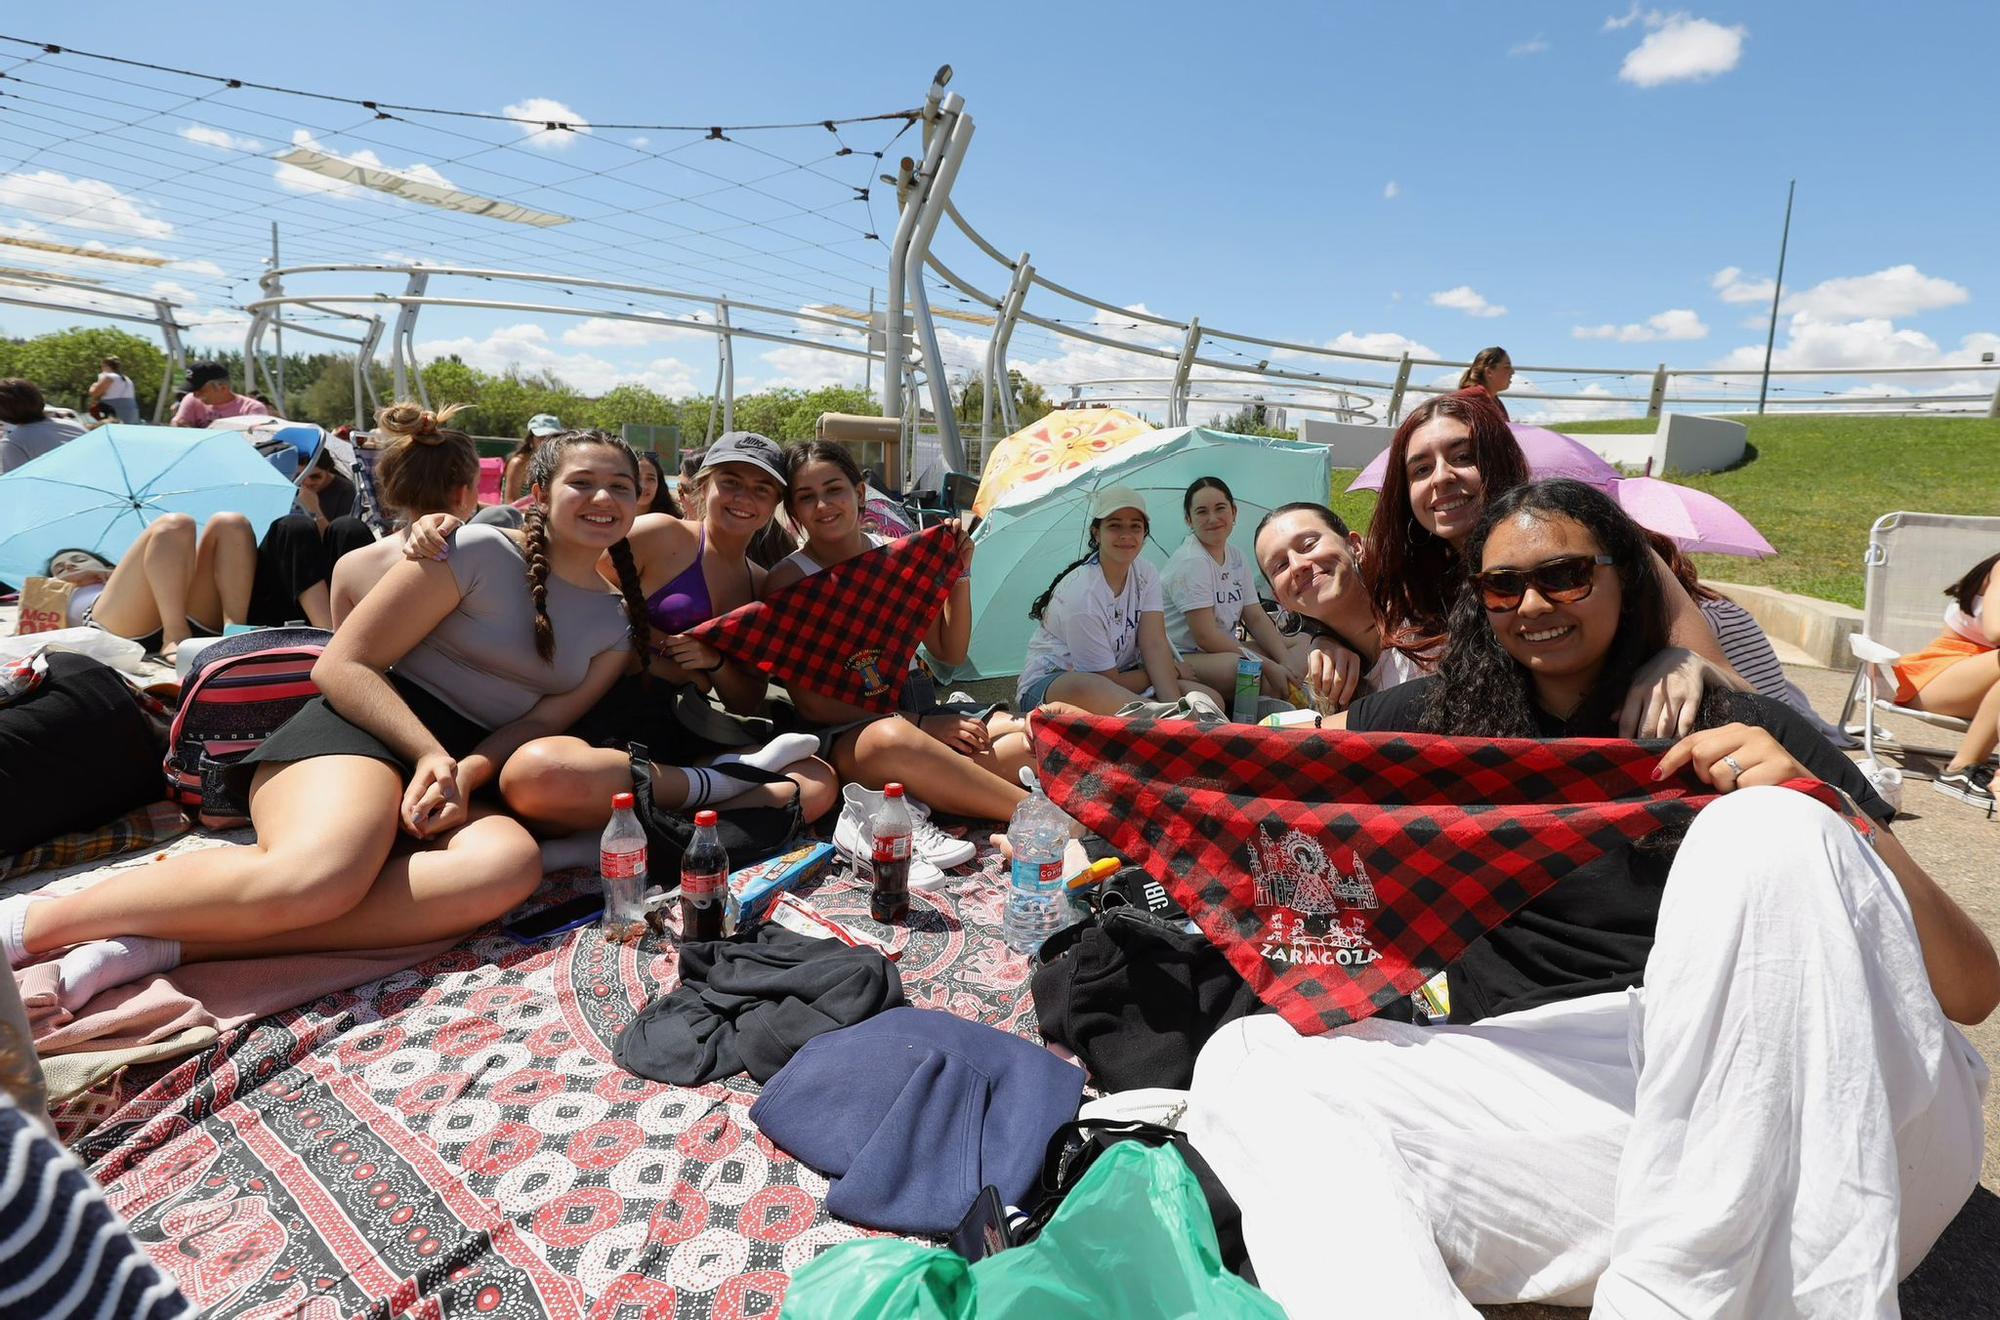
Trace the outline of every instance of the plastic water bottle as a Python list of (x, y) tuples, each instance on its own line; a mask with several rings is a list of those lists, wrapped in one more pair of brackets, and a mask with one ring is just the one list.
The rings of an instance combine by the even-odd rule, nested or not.
[(724, 937), (730, 866), (726, 851), (720, 840), (717, 813), (712, 810), (700, 810), (695, 817), (696, 830), (683, 856), (680, 887), (681, 937), (683, 942), (717, 940)]
[(914, 820), (906, 802), (904, 785), (891, 781), (884, 787), (882, 803), (872, 816), (870, 917), (877, 922), (888, 923), (902, 919), (909, 911), (909, 878)]
[(1259, 698), (1261, 694), (1261, 673), (1263, 665), (1261, 658), (1248, 655), (1238, 655), (1232, 717), (1236, 723), (1255, 724), (1258, 719)]
[(600, 841), (600, 874), (604, 904), (599, 920), (599, 933), (606, 942), (629, 943), (641, 938), (646, 928), (644, 898), (648, 875), (647, 839), (634, 811), (634, 796), (629, 792), (614, 795), (612, 815)]
[(1007, 830), (1012, 854), (1011, 881), (1004, 922), (1004, 939), (1010, 950), (1033, 956), (1046, 939), (1065, 924), (1065, 898), (1063, 892), (1063, 858), (1071, 823), (1067, 815), (1041, 792), (1034, 792), (1016, 807)]

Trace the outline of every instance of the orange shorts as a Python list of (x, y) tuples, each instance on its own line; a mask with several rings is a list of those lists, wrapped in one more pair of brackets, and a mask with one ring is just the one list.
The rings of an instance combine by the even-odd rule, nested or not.
[(1945, 632), (1923, 649), (1902, 657), (1893, 667), (1898, 683), (1895, 701), (1897, 705), (1909, 705), (1918, 692), (1944, 671), (1963, 660), (1983, 654), (1993, 649), (1971, 641), (1954, 632)]

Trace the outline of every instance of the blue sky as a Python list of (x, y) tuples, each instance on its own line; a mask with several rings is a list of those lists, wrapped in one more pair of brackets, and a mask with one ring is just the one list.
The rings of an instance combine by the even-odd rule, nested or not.
[[(816, 120), (913, 106), (942, 62), (980, 127), (955, 193), (961, 209), (1004, 252), (1029, 251), (1042, 274), (1119, 304), (1273, 337), (1458, 357), (1497, 341), (1523, 363), (1711, 367), (1759, 358), (1787, 178), (1800, 179), (1778, 358), (1799, 366), (1923, 364), (2000, 349), (1993, 229), (2000, 189), (1991, 169), (1990, 53), (2000, 46), (2000, 6), (1777, 4), (1618, 9), (1602, 4), (1051, 5), (892, 7), (762, 4), (451, 7), (361, 2), (293, 21), (254, 20), (239, 5), (95, 3), (8, 15), (0, 32), (187, 68), (386, 101), (491, 111), (545, 97), (593, 124)], [(500, 125), (369, 124), (349, 108), (209, 89), (58, 56), (18, 69), (0, 113), (0, 233), (145, 250), (183, 263), (161, 271), (67, 264), (124, 289), (170, 282), (213, 336), (230, 341), (258, 226), (281, 222), (290, 259), (375, 260), (385, 253), (610, 274), (640, 282), (730, 290), (783, 307), (862, 302), (884, 255), (860, 233), (894, 226), (884, 186), (869, 213), (847, 190), (872, 172), (865, 157), (827, 159), (821, 130), (740, 139), (816, 168), (729, 190), (784, 166), (743, 146), (697, 143), (669, 159), (633, 161), (691, 138), (602, 130), (559, 147)], [(487, 365), (547, 366), (592, 387), (632, 378), (666, 389), (707, 388), (715, 358), (703, 335), (646, 336), (530, 314), (426, 310), (418, 341)], [(459, 188), (609, 221), (548, 231), (431, 215), (398, 200), (282, 187), (268, 158), (306, 128), (330, 154), (439, 168)], [(1054, 381), (1132, 368), (1116, 357), (1024, 330), (1015, 362)], [(787, 347), (739, 362), (739, 387), (859, 375), (840, 360)], [(701, 239), (679, 265), (658, 236), (815, 206), (828, 212)], [(136, 208), (86, 229), (61, 193), (110, 187), (99, 199)], [(989, 291), (1006, 277), (961, 241), (940, 240), (948, 262)], [(0, 308), (5, 330), (28, 334), (72, 318)], [(863, 152), (883, 146), (893, 128), (867, 124), (841, 135)], [(647, 213), (640, 201), (700, 193), (704, 176), (723, 192)], [(947, 326), (956, 358), (975, 354), (983, 331)], [(0, 246), (0, 264), (31, 267), (53, 259)], [(0, 71), (29, 53), (0, 45)]]

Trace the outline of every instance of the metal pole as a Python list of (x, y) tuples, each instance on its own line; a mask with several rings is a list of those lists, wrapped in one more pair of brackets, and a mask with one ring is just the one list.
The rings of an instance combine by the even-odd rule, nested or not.
[(1412, 368), (1412, 361), (1409, 353), (1405, 351), (1402, 355), (1386, 412), (1386, 424), (1395, 425), (1399, 421), (1404, 397), (1408, 384)]
[[(884, 416), (902, 415), (902, 336), (904, 331), (907, 259), (929, 189), (952, 133), (940, 130), (931, 137), (921, 168), (915, 175), (917, 189), (902, 198), (903, 208), (891, 246), (885, 313), (885, 376), (882, 388), (882, 404)], [(940, 117), (957, 117), (964, 98), (953, 92), (943, 97), (937, 109)]]
[[(275, 386), (277, 416), (287, 416), (288, 403), (285, 388), (285, 368), (282, 308), (274, 308), (272, 319), (276, 357)], [(282, 282), (276, 274), (280, 267), (279, 230), (277, 221), (273, 221), (271, 227), (271, 265), (272, 275), (270, 290), (273, 296), (282, 296)]]
[(704, 447), (712, 443), (716, 435), (717, 410), (721, 401), (723, 377), (723, 365), (720, 354), (721, 339), (718, 339), (718, 362), (716, 384), (712, 393), (710, 414), (705, 432)]
[[(391, 336), (391, 366), (394, 389), (398, 400), (411, 398), (410, 365), (414, 355), (411, 336), (420, 305), (405, 301), (400, 307)], [(409, 274), (404, 294), (405, 298), (422, 297), (427, 289), (427, 275), (420, 272), (413, 272)]]
[(1987, 418), (2000, 419), (2000, 380), (1996, 380), (1995, 388), (1987, 414)]
[(1787, 202), (1771, 310), (1757, 413), (1761, 415), (1765, 413), (1769, 386), (1771, 364), (1789, 234), (1789, 227), (1796, 184), (1794, 179), (1789, 183)]
[(1187, 426), (1189, 375), (1201, 338), (1199, 318), (1195, 317), (1189, 320), (1183, 346), (1177, 362), (1170, 393), (1169, 426)]
[(718, 299), (717, 304), (718, 323), (721, 328), (719, 343), (722, 378), (722, 403), (723, 429), (725, 433), (736, 430), (734, 422), (734, 376), (733, 347), (728, 303), (726, 299)]
[[(905, 285), (913, 297), (916, 311), (913, 328), (921, 338), (934, 414), (937, 420), (942, 457), (949, 471), (966, 471), (965, 453), (932, 316), (921, 283), (928, 247), (942, 213), (943, 206), (977, 127), (969, 115), (957, 112), (948, 134), (944, 134), (932, 145), (944, 147), (935, 171), (923, 184), (923, 198), (906, 254)], [(963, 100), (955, 95), (947, 98), (947, 104)]]
[(1667, 383), (1667, 371), (1665, 363), (1660, 363), (1654, 376), (1649, 399), (1647, 418), (1656, 420), (1662, 414)]
[(1011, 387), (1011, 374), (1007, 369), (1008, 353), (1012, 334), (1034, 278), (1030, 255), (1024, 251), (1016, 261), (1010, 288), (1004, 296), (994, 334), (992, 349), (999, 377), (1004, 386), (1000, 400), (1000, 414), (1007, 433), (1011, 435), (1020, 428)]
[[(864, 396), (872, 396), (873, 392), (872, 379), (872, 357), (864, 358), (864, 381), (863, 392)], [(876, 309), (875, 304), (875, 290), (871, 287), (869, 291), (868, 322), (870, 332), (872, 336)]]
[(174, 322), (170, 305), (164, 302), (155, 302), (162, 337), (167, 351), (167, 365), (155, 406), (155, 424), (164, 424), (167, 419), (174, 383), (185, 372), (185, 353), (178, 334), (178, 325)]

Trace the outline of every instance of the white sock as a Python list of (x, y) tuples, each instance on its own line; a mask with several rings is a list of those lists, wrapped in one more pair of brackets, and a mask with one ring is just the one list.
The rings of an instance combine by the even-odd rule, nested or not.
[(819, 741), (811, 735), (793, 732), (780, 735), (761, 747), (746, 753), (729, 753), (716, 757), (711, 763), (711, 769), (736, 764), (745, 764), (774, 774), (797, 761), (816, 755)]
[(76, 1012), (101, 992), (154, 973), (172, 970), (181, 964), (181, 942), (140, 936), (126, 936), (88, 942), (66, 952), (58, 962), (58, 1002), (69, 1011)]
[(681, 776), (685, 785), (685, 795), (678, 809), (689, 812), (702, 807), (715, 805), (750, 791), (758, 785), (754, 782), (737, 778), (711, 766), (677, 766), (657, 765), (656, 776), (671, 772)]
[(17, 969), (27, 964), (33, 956), (25, 949), (25, 919), (28, 907), (33, 903), (53, 896), (39, 893), (11, 895), (0, 899), (0, 951), (4, 951), (10, 969)]

